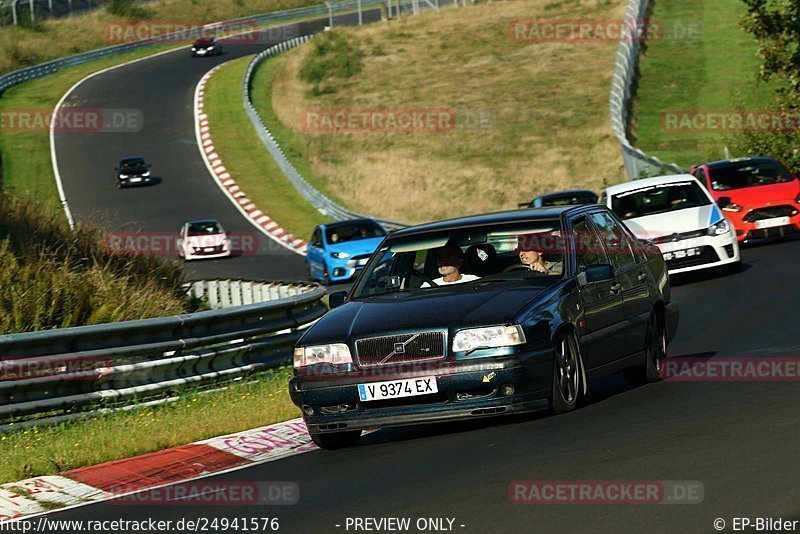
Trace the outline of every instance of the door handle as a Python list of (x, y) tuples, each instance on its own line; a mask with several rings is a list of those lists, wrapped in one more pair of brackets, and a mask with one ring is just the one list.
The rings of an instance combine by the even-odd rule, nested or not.
[(620, 283), (614, 284), (616, 285), (611, 286), (610, 290), (612, 294), (619, 294), (622, 288), (622, 286)]
[(647, 274), (645, 273), (640, 273), (638, 276), (638, 281), (643, 282), (647, 279)]

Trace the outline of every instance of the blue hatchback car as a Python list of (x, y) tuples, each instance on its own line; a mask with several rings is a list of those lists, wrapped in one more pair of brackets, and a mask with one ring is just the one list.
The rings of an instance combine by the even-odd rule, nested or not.
[(342, 282), (352, 279), (364, 266), (374, 251), (387, 235), (385, 229), (372, 219), (365, 218), (324, 224), (316, 227), (308, 244), (306, 256), (306, 266), (309, 279), (327, 285), (334, 282)]

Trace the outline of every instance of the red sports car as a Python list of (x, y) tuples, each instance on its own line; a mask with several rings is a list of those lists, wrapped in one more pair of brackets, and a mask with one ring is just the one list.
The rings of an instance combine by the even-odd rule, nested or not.
[(774, 158), (762, 157), (751, 157), (718, 161), (695, 166), (691, 171), (709, 190), (719, 206), (734, 226), (738, 242), (748, 242), (763, 239), (782, 237), (800, 231), (800, 182), (784, 164)]

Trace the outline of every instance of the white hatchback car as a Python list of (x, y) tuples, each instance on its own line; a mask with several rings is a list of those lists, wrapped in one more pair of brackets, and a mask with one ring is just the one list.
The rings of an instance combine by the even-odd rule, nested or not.
[(195, 221), (188, 221), (182, 226), (177, 246), (179, 256), (186, 260), (205, 259), (226, 257), (231, 255), (231, 240), (219, 222), (215, 220), (199, 220)]
[(706, 189), (692, 175), (674, 175), (636, 180), (607, 188), (598, 202), (607, 206), (621, 219), (638, 238), (648, 239), (656, 244), (661, 251), (671, 274), (725, 266), (725, 270), (736, 271), (740, 266), (740, 254), (735, 233), (731, 225)]

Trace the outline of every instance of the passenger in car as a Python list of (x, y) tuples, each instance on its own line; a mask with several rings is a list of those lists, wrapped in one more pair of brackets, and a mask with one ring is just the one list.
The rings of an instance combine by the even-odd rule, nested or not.
[[(481, 278), (473, 274), (461, 274), (461, 268), (464, 262), (464, 255), (461, 249), (455, 245), (449, 244), (434, 250), (434, 252), (439, 273), (443, 276), (432, 280), (437, 286), (474, 281)], [(430, 287), (430, 284), (426, 282), (419, 287)]]

